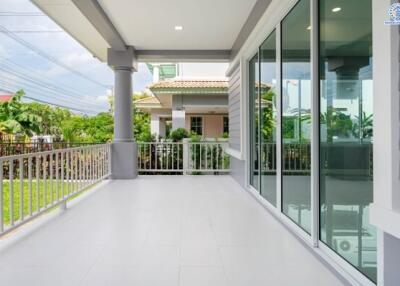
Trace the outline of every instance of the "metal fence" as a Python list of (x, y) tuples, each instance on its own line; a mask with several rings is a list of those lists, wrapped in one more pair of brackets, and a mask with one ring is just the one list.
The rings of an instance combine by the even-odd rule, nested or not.
[(224, 152), (228, 146), (228, 142), (218, 142), (212, 141), (210, 142), (160, 142), (138, 143), (138, 169), (141, 174), (186, 174), (209, 173), (216, 174), (230, 172), (230, 156)]
[(110, 175), (111, 148), (109, 144), (97, 145), (56, 150), (28, 154), (0, 157), (0, 235), (4, 234), (23, 224), (46, 211), (56, 206), (60, 205), (65, 206), (68, 199)]

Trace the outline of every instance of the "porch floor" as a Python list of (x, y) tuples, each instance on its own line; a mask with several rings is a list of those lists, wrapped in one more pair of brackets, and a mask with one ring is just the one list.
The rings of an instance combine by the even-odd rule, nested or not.
[(41, 285), (62, 286), (85, 285), (100, 286), (104, 285), (117, 286), (121, 285), (158, 286), (168, 285), (195, 286), (200, 285), (283, 286), (304, 285), (335, 286), (343, 284), (328, 269), (229, 176), (142, 176), (135, 180), (108, 182), (79, 203), (60, 213), (4, 249), (0, 254), (0, 285), (27, 286)]

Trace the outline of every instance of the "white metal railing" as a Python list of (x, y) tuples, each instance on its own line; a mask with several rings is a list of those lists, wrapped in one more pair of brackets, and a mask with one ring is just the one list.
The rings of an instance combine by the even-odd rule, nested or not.
[(138, 166), (139, 172), (143, 174), (150, 173), (180, 173), (184, 174), (193, 173), (225, 173), (230, 171), (230, 156), (224, 152), (228, 146), (228, 142), (218, 142), (214, 141), (206, 142), (186, 142), (144, 142), (138, 143)]
[(68, 199), (110, 175), (111, 149), (110, 144), (103, 144), (80, 147), (4, 157), (0, 157), (0, 236), (27, 222), (46, 211), (56, 206), (65, 207)]

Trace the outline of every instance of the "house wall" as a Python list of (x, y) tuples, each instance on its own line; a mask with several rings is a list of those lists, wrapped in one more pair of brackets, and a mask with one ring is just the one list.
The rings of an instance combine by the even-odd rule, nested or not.
[(219, 138), (222, 136), (223, 132), (223, 117), (227, 116), (229, 115), (214, 115), (194, 114), (186, 114), (185, 123), (185, 128), (190, 131), (190, 118), (193, 117), (202, 117), (203, 119), (203, 137), (208, 138)]
[(233, 69), (229, 79), (229, 147), (228, 151), (231, 155), (231, 175), (240, 185), (245, 186), (246, 168), (245, 157), (242, 151), (243, 151), (244, 144), (242, 142), (244, 138), (241, 133), (244, 117), (242, 114), (243, 111), (241, 107), (242, 103), (241, 78), (241, 67), (242, 66), (238, 65)]
[(164, 117), (171, 117), (171, 111), (166, 109), (151, 109), (150, 113), (151, 117), (151, 134), (154, 134), (158, 136), (165, 136), (165, 121), (161, 119)]

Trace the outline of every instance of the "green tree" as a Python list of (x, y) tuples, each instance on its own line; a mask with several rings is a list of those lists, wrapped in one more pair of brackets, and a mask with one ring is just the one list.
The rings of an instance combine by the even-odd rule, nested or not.
[(109, 142), (113, 139), (114, 119), (110, 113), (106, 112), (103, 112), (88, 118), (86, 122), (85, 128), (85, 132), (87, 136), (87, 141), (94, 143), (100, 143)]
[(61, 126), (62, 122), (70, 118), (71, 117), (71, 113), (69, 110), (57, 107), (51, 107), (51, 106), (35, 102), (26, 104), (31, 113), (41, 117), (42, 119), (41, 131), (41, 135), (54, 135), (58, 137), (62, 136), (62, 130)]
[(154, 141), (154, 136), (152, 136), (150, 126), (150, 115), (134, 107), (134, 116), (133, 120), (134, 128), (134, 134), (136, 141), (141, 142), (149, 142)]
[(61, 128), (64, 141), (69, 142), (67, 143), (76, 142), (84, 142), (86, 137), (86, 134), (84, 130), (86, 118), (82, 116), (76, 115), (78, 116), (72, 116), (66, 120), (64, 120), (61, 124)]
[(32, 112), (26, 104), (22, 103), (21, 99), (25, 94), (23, 90), (20, 90), (14, 95), (10, 101), (0, 103), (0, 131), (3, 133), (16, 135), (17, 134), (24, 136), (31, 136), (34, 134), (40, 134), (41, 130), (42, 118), (38, 115)]

